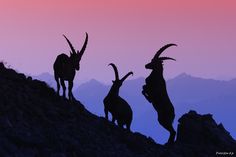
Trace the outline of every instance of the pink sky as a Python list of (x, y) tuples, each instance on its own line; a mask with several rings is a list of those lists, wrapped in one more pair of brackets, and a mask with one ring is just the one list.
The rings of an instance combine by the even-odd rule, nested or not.
[(235, 10), (236, 2), (233, 0), (199, 0), (195, 1), (185, 0), (158, 0), (118, 0), (27, 0), (0, 0), (0, 59), (5, 61), (14, 68), (21, 72), (36, 75), (43, 72), (48, 72), (52, 73), (52, 65), (57, 55), (63, 52), (68, 54), (69, 48), (62, 34), (66, 34), (76, 48), (80, 49), (85, 37), (86, 30), (89, 35), (89, 41), (87, 49), (81, 63), (81, 70), (76, 76), (81, 80), (85, 80), (95, 78), (104, 82), (109, 82), (114, 76), (113, 72), (110, 67), (107, 67), (108, 63), (112, 62), (116, 63), (122, 75), (127, 72), (133, 70), (135, 74), (133, 78), (148, 75), (149, 71), (144, 69), (144, 65), (151, 60), (156, 51), (162, 46), (167, 43), (173, 42), (179, 45), (166, 51), (165, 55), (176, 58), (178, 62), (166, 62), (165, 67), (165, 74), (167, 78), (173, 77), (183, 72), (196, 76), (220, 79), (228, 79), (236, 77), (236, 63), (235, 59), (236, 47), (236, 25)]

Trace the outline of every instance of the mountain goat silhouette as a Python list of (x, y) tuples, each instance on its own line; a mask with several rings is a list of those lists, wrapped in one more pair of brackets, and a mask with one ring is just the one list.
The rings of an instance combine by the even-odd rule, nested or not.
[(119, 76), (117, 68), (113, 63), (108, 64), (111, 65), (113, 67), (115, 74), (115, 79), (108, 94), (104, 99), (103, 101), (104, 105), (105, 118), (108, 120), (108, 113), (109, 111), (112, 115), (112, 121), (114, 124), (116, 119), (117, 120), (118, 126), (123, 128), (123, 125), (126, 125), (127, 130), (131, 131), (130, 130), (130, 128), (132, 120), (132, 114), (133, 116), (132, 110), (128, 103), (122, 98), (119, 95), (119, 90), (122, 85), (124, 81), (129, 75), (133, 75), (133, 72), (130, 72), (125, 75), (122, 79), (119, 79)]
[(175, 60), (175, 59), (168, 57), (160, 57), (161, 53), (166, 49), (171, 46), (178, 46), (175, 44), (168, 44), (164, 46), (159, 50), (158, 50), (151, 62), (145, 65), (146, 70), (147, 69), (151, 69), (152, 71), (150, 75), (145, 79), (146, 84), (143, 86), (143, 90), (142, 93), (148, 101), (152, 104), (158, 115), (158, 120), (161, 125), (166, 129), (169, 131), (170, 135), (167, 144), (171, 144), (174, 143), (176, 132), (173, 127), (172, 125), (175, 117), (175, 113), (174, 108), (170, 100), (167, 92), (165, 78), (164, 80), (163, 73), (163, 61), (166, 60)]
[[(64, 81), (68, 81), (68, 94), (69, 100), (75, 100), (75, 99), (72, 93), (73, 83), (73, 82), (75, 75), (77, 69), (77, 72), (80, 68), (80, 61), (83, 55), (87, 45), (88, 39), (88, 35), (86, 31), (86, 38), (84, 43), (80, 51), (78, 49), (76, 53), (76, 51), (71, 43), (65, 35), (63, 35), (68, 43), (71, 49), (70, 53), (70, 57), (63, 53), (63, 54), (58, 55), (55, 61), (53, 66), (54, 72), (54, 77), (57, 83), (57, 93), (59, 96), (60, 87), (60, 83), (63, 89), (63, 97), (65, 98), (66, 87)], [(59, 84), (59, 80), (60, 78), (60, 82)]]

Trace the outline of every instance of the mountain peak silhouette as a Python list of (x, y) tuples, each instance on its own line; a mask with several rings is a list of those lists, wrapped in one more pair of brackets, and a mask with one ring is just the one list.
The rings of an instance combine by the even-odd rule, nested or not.
[(173, 79), (180, 79), (191, 78), (192, 76), (186, 73), (182, 73), (178, 75)]

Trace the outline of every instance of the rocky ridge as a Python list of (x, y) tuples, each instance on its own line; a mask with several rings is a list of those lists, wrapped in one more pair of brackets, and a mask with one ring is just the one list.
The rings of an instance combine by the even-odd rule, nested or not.
[(38, 81), (19, 73), (12, 69), (5, 68), (4, 64), (0, 63), (0, 156), (7, 157), (78, 157), (76, 156), (94, 157), (99, 156), (104, 157), (108, 156), (119, 157), (134, 157), (132, 156), (142, 157), (146, 156), (153, 157), (197, 156), (215, 156), (217, 152), (231, 152), (236, 153), (236, 142), (224, 128), (222, 124), (217, 125), (211, 115), (198, 115), (194, 110), (182, 116), (179, 120), (180, 123), (178, 127), (177, 139), (175, 144), (171, 146), (164, 146), (156, 143), (150, 138), (136, 132), (132, 133), (117, 127), (103, 118), (92, 114), (79, 102), (70, 102), (61, 98), (56, 95), (55, 91), (44, 82)]

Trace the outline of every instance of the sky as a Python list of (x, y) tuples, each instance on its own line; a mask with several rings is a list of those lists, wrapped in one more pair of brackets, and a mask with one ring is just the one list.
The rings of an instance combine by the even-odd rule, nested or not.
[(21, 72), (31, 75), (37, 75), (44, 72), (53, 73), (52, 65), (57, 55), (64, 53), (69, 54), (69, 47), (62, 35), (65, 34), (71, 41), (76, 48), (80, 50), (85, 38), (85, 32), (88, 32), (89, 38), (88, 45), (81, 62), (81, 68), (76, 76), (79, 81), (85, 81), (93, 78), (103, 82), (110, 82), (114, 77), (114, 73), (112, 69), (106, 65), (112, 62), (116, 64), (119, 69), (121, 76), (132, 70), (134, 73), (133, 79), (142, 76), (146, 76), (151, 72), (144, 68), (144, 65), (150, 61), (159, 48), (168, 43), (176, 43), (179, 47), (170, 47), (163, 55), (175, 58), (178, 61), (165, 61), (165, 78), (172, 78), (184, 72), (191, 75), (205, 78), (224, 79), (229, 79), (236, 78), (236, 64), (235, 60), (236, 46), (236, 24), (235, 11), (236, 1), (232, 0), (0, 0), (0, 61), (7, 62), (7, 65)]

